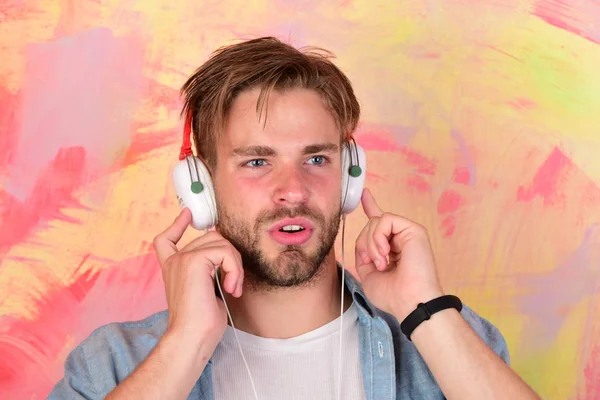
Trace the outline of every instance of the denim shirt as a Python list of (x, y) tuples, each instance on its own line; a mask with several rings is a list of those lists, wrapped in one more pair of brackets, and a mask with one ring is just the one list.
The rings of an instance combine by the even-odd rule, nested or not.
[[(366, 297), (361, 286), (350, 273), (346, 273), (346, 285), (357, 307), (359, 323), (360, 358), (363, 382), (367, 400), (409, 400), (413, 399), (432, 400), (442, 400), (444, 397), (432, 374), (414, 345), (401, 332), (399, 322), (393, 316), (375, 308)], [(55, 386), (49, 396), (48, 400), (69, 399), (102, 399), (130, 374), (151, 352), (166, 331), (168, 318), (167, 311), (162, 311), (137, 322), (115, 323), (98, 328), (69, 354), (65, 363), (64, 377)], [(475, 314), (470, 308), (463, 306), (462, 316), (490, 348), (508, 364), (509, 358), (506, 342), (498, 330), (491, 323)], [(211, 374), (212, 359), (207, 365), (188, 396), (188, 400), (210, 400), (214, 399)]]

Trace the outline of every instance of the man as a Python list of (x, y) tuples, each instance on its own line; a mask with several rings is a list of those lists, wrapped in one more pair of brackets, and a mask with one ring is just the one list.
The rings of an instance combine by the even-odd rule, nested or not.
[[(52, 391), (50, 398), (165, 399), (444, 399), (526, 399), (538, 397), (509, 367), (506, 345), (497, 329), (465, 307), (447, 308), (421, 320), (412, 333), (403, 332), (400, 325), (420, 304), (443, 297), (426, 229), (404, 218), (381, 210), (367, 189), (360, 200), (369, 221), (355, 242), (356, 268), (361, 284), (347, 273), (343, 291), (333, 246), (340, 222), (341, 150), (354, 131), (359, 119), (359, 106), (348, 79), (329, 60), (325, 52), (300, 51), (273, 38), (260, 38), (221, 49), (192, 76), (182, 89), (186, 101), (184, 113), (192, 113), (195, 148), (210, 170), (216, 196), (219, 221), (216, 230), (200, 236), (179, 250), (176, 245), (193, 218), (189, 209), (184, 208), (173, 224), (155, 238), (154, 244), (163, 272), (168, 310), (138, 322), (102, 326), (71, 353), (66, 362), (65, 376)], [(215, 266), (220, 266), (225, 303), (214, 286)], [(227, 325), (227, 304), (236, 328)], [(344, 361), (338, 371), (340, 349)], [(336, 347), (343, 332), (342, 349)], [(298, 233), (282, 232), (285, 226)], [(344, 319), (340, 328), (340, 308)]]

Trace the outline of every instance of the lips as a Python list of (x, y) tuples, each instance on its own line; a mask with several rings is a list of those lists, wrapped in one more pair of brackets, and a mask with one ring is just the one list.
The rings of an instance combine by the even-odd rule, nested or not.
[(269, 230), (269, 232), (279, 231), (283, 229), (284, 227), (289, 226), (299, 226), (307, 230), (313, 230), (313, 225), (311, 221), (305, 218), (286, 218), (275, 223)]
[(272, 239), (273, 239), (278, 243), (282, 245), (300, 245), (306, 243), (312, 235), (313, 231), (313, 224), (307, 218), (286, 218), (288, 219), (281, 220), (271, 226), (268, 232)]

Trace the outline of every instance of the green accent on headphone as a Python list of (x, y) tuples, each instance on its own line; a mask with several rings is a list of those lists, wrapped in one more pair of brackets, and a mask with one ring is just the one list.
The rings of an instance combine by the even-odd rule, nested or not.
[(357, 177), (361, 175), (362, 171), (361, 167), (357, 165), (354, 165), (350, 167), (349, 171), (349, 175), (353, 177)]
[(196, 194), (198, 194), (202, 192), (204, 187), (200, 181), (193, 181), (191, 185), (191, 191)]

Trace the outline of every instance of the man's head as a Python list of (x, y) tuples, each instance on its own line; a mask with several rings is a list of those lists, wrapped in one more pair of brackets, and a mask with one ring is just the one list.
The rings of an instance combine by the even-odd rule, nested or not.
[[(218, 229), (242, 254), (245, 269), (250, 282), (268, 287), (299, 285), (310, 280), (319, 270), (326, 256), (331, 252), (339, 226), (341, 191), (341, 144), (350, 137), (358, 122), (360, 109), (349, 81), (340, 70), (329, 61), (330, 54), (322, 50), (298, 50), (273, 38), (260, 38), (220, 49), (190, 77), (181, 90), (185, 98), (184, 113), (193, 112), (193, 136), (197, 151), (211, 171), (216, 194), (219, 219)], [(304, 229), (298, 233), (287, 233), (299, 227)]]

